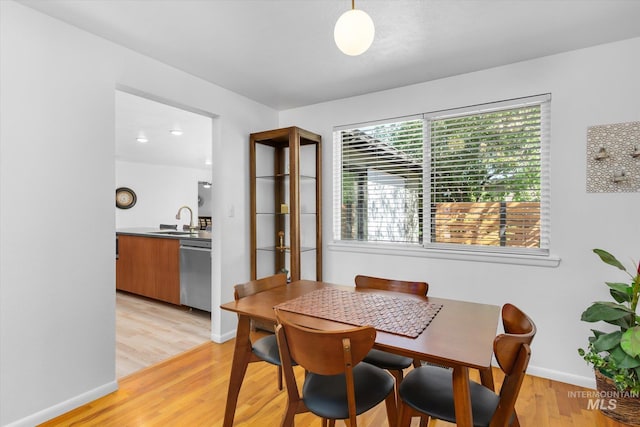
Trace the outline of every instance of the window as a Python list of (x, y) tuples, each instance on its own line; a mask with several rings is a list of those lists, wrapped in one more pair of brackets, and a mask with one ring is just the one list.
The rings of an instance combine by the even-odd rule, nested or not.
[(335, 240), (381, 241), (387, 242), (420, 243), (422, 226), (423, 160), (424, 151), (422, 118), (397, 122), (370, 125), (338, 132), (341, 164), (337, 165), (339, 185), (341, 199), (337, 205), (341, 208), (335, 223), (341, 225)]
[(334, 240), (345, 242), (390, 243), (429, 248), (540, 255), (548, 254), (548, 163), (549, 95), (544, 95), (484, 105), (430, 113), (399, 119), (338, 128), (334, 133)]

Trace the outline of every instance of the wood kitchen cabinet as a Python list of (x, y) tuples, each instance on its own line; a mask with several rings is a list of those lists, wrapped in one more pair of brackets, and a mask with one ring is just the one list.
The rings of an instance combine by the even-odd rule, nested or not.
[(297, 127), (289, 127), (250, 134), (250, 147), (251, 271), (251, 278), (255, 279), (286, 271), (291, 281), (300, 279), (322, 280), (321, 157), (321, 136)]
[(116, 263), (116, 289), (125, 291), (175, 304), (180, 304), (180, 276), (179, 239), (145, 237), (126, 235), (118, 235), (118, 259)]

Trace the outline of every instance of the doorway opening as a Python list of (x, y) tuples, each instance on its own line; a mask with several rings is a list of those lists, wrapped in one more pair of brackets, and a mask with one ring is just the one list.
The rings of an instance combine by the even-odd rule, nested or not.
[[(214, 115), (199, 111), (127, 88), (118, 88), (115, 92), (115, 188), (126, 187), (136, 193), (136, 203), (126, 209), (115, 208), (116, 233), (124, 230), (128, 232), (159, 229), (163, 226), (174, 226), (180, 230), (192, 221), (199, 226), (200, 217), (212, 217), (211, 212), (200, 211), (200, 199), (213, 201), (212, 170)], [(211, 339), (211, 313), (205, 310), (165, 302), (129, 291), (116, 290), (116, 377), (120, 378), (190, 349)], [(193, 213), (191, 219), (187, 214), (176, 220), (176, 212), (183, 206), (189, 206)], [(208, 188), (201, 192), (199, 183), (208, 183)]]

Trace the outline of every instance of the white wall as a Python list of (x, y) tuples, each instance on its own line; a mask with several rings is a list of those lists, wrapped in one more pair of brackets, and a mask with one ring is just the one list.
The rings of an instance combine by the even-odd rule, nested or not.
[(178, 209), (182, 206), (187, 205), (193, 210), (194, 222), (198, 226), (198, 181), (211, 181), (211, 171), (172, 166), (154, 165), (131, 162), (116, 161), (116, 187), (129, 187), (135, 191), (137, 198), (136, 204), (131, 209), (121, 209), (115, 208), (115, 224), (117, 229), (131, 227), (159, 227), (159, 224), (178, 224), (178, 229), (189, 224), (189, 216), (186, 210), (181, 214), (181, 220), (175, 218)]
[[(402, 88), (280, 112), (280, 126), (296, 125), (323, 135), (323, 203), (324, 209), (323, 240), (329, 243), (324, 249), (324, 280), (338, 283), (352, 283), (354, 275), (362, 273), (391, 277), (429, 281), (431, 295), (502, 305), (507, 302), (515, 303), (532, 316), (539, 329), (534, 342), (530, 373), (571, 383), (594, 386), (592, 371), (577, 354), (577, 348), (586, 345), (590, 325), (580, 322), (580, 314), (591, 301), (608, 298), (604, 281), (625, 280), (625, 276), (614, 269), (601, 263), (590, 249), (598, 247), (608, 249), (621, 259), (640, 258), (640, 197), (638, 193), (614, 194), (586, 194), (585, 178), (587, 126), (640, 120), (640, 39), (634, 39)], [(413, 257), (376, 255), (332, 250), (332, 126), (464, 106), (543, 93), (552, 93), (551, 116), (551, 252), (562, 259), (559, 267), (553, 268)]]
[[(217, 201), (213, 222), (220, 225), (213, 239), (214, 307), (232, 299), (232, 284), (249, 279), (248, 250), (248, 133), (277, 127), (277, 111), (101, 39), (11, 1), (0, 1), (0, 202), (0, 425), (32, 426), (115, 389), (115, 339), (114, 198), (115, 180), (114, 105), (116, 88), (128, 88), (209, 114), (213, 118), (213, 197)], [(212, 337), (221, 341), (235, 328), (235, 316), (214, 309)]]

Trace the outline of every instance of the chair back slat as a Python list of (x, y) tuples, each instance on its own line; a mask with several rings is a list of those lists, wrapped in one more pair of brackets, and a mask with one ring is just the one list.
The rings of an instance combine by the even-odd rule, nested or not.
[(536, 329), (535, 325), (531, 319), (517, 307), (512, 304), (506, 303), (502, 309), (502, 319), (505, 332), (509, 334), (522, 334), (535, 335)]
[(287, 312), (280, 310), (275, 310), (278, 321), (283, 327), (288, 344), (291, 358), (306, 370), (321, 375), (335, 375), (346, 372), (362, 360), (373, 346), (376, 335), (375, 329), (369, 326), (352, 328), (347, 330), (325, 331), (307, 328), (290, 321)]
[(247, 296), (253, 295), (273, 288), (286, 285), (287, 281), (286, 274), (281, 273), (241, 284), (234, 285), (234, 298), (236, 301)]
[[(262, 292), (278, 287), (287, 285), (287, 276), (283, 272), (278, 274), (266, 277), (240, 284), (234, 285), (234, 299), (237, 301), (242, 298)], [(262, 319), (251, 319), (251, 330), (260, 329), (270, 332), (274, 332), (276, 326), (275, 322)]]
[(362, 275), (357, 275), (355, 278), (355, 283), (357, 288), (363, 288), (383, 290), (406, 293), (417, 295), (425, 296), (427, 295), (429, 286), (427, 282), (422, 282), (408, 281), (389, 279), (375, 277)]
[(500, 367), (506, 375), (510, 375), (514, 368), (515, 363), (519, 353), (519, 349), (522, 344), (526, 344), (530, 345), (536, 333), (537, 329), (533, 321), (523, 312), (512, 304), (504, 304), (502, 311), (502, 316), (505, 333), (497, 336), (494, 340), (494, 353), (497, 361)]

